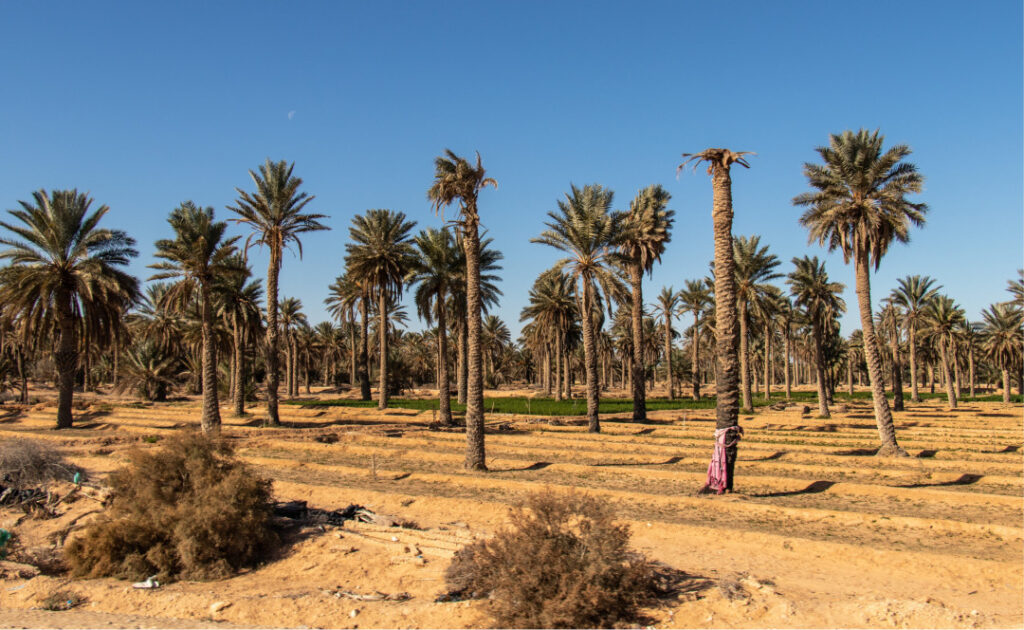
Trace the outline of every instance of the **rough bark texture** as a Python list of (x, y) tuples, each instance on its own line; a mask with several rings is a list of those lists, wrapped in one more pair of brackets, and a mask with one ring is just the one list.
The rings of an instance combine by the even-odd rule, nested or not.
[(563, 400), (564, 380), (562, 376), (563, 372), (563, 353), (562, 348), (563, 346), (562, 331), (556, 331), (555, 336), (556, 337), (555, 360), (556, 364), (555, 369), (555, 398), (557, 402)]
[(939, 343), (944, 380), (947, 396), (948, 409), (957, 409), (957, 395), (954, 385), (954, 380), (951, 373), (949, 355), (950, 355), (948, 338), (942, 338)]
[(234, 416), (241, 417), (245, 415), (244, 402), (245, 404), (245, 371), (244, 367), (245, 359), (244, 354), (243, 337), (237, 313), (234, 313), (232, 322), (233, 326), (233, 352), (235, 357), (233, 383), (234, 381), (233, 396)]
[(465, 404), (467, 399), (468, 364), (467, 361), (467, 325), (465, 321), (462, 321), (459, 326), (459, 333), (457, 343), (457, 395), (459, 404)]
[(364, 293), (360, 301), (361, 328), (359, 354), (358, 374), (360, 389), (360, 399), (368, 402), (371, 398), (371, 392), (369, 376), (369, 367), (368, 363), (369, 359), (368, 344), (369, 333), (368, 326), (368, 296)]
[(583, 306), (584, 316), (580, 319), (582, 320), (587, 398), (587, 409), (588, 431), (592, 433), (600, 433), (600, 426), (598, 414), (599, 400), (599, 388), (597, 370), (597, 362), (593, 319), (590, 315), (593, 301), (593, 288), (590, 280), (584, 279), (583, 296)]
[(666, 369), (668, 396), (669, 401), (674, 400), (674, 387), (671, 360), (671, 352), (672, 348), (671, 341), (671, 328), (670, 313), (665, 313), (665, 351)]
[(783, 339), (784, 341), (784, 352), (785, 356), (784, 369), (784, 381), (786, 397), (787, 401), (791, 399), (791, 368), (790, 364), (791, 354), (791, 343), (788, 326), (788, 323), (785, 328)]
[(864, 339), (864, 350), (872, 393), (875, 416), (881, 443), (878, 456), (906, 456), (906, 452), (897, 443), (891, 411), (885, 396), (882, 366), (871, 310), (869, 261), (865, 252), (855, 252), (855, 277), (859, 311)]
[(969, 387), (969, 395), (972, 399), (975, 395), (975, 384), (976, 378), (973, 346), (968, 351)]
[(699, 326), (700, 322), (699, 318), (699, 314), (695, 314), (694, 334), (692, 340), (692, 382), (693, 400), (700, 400), (700, 383), (699, 360), (699, 348), (700, 330)]
[(281, 426), (278, 410), (279, 366), (278, 344), (279, 340), (278, 323), (278, 277), (280, 269), (280, 251), (272, 245), (268, 270), (267, 291), (267, 354), (266, 358), (267, 376), (267, 403), (269, 424), (273, 426)]
[(378, 297), (378, 308), (379, 318), (378, 327), (379, 349), (379, 390), (378, 409), (382, 410), (387, 409), (388, 403), (388, 394), (387, 379), (388, 369), (387, 328), (386, 295), (384, 291), (380, 289)]
[(751, 393), (751, 382), (749, 352), (749, 347), (747, 313), (747, 306), (746, 302), (741, 300), (738, 305), (739, 345), (739, 357), (741, 381), (742, 401), (741, 411), (745, 413), (752, 413), (753, 407)]
[(448, 355), (447, 322), (447, 317), (445, 300), (443, 295), (438, 295), (438, 302), (438, 364), (439, 410), (440, 422), (448, 427), (454, 424), (452, 417), (450, 395), (449, 376), (447, 360)]
[(1005, 404), (1010, 402), (1010, 388), (1009, 369), (1002, 369), (1002, 400)]
[(917, 403), (921, 402), (918, 387), (918, 383), (919, 375), (917, 367), (916, 348), (916, 325), (912, 323), (908, 326), (909, 345), (911, 384), (911, 401)]
[(894, 397), (893, 408), (894, 411), (903, 411), (905, 407), (902, 377), (902, 366), (899, 354), (899, 348), (898, 333), (893, 335), (891, 343), (891, 349), (893, 369), (893, 393)]
[(480, 243), (478, 231), (478, 219), (474, 208), (467, 208), (464, 229), (464, 242), (467, 270), (467, 359), (468, 367), (466, 413), (466, 426), (467, 446), (465, 468), (473, 470), (486, 470), (484, 438), (483, 394), (483, 382), (481, 344), (481, 312), (482, 308), (480, 290)]
[(632, 301), (632, 332), (633, 342), (632, 375), (633, 421), (637, 422), (646, 421), (645, 379), (644, 375), (642, 318), (643, 312), (642, 289), (642, 270), (638, 263), (630, 263), (630, 274)]
[(56, 429), (69, 428), (73, 425), (72, 404), (75, 372), (77, 365), (77, 352), (76, 325), (71, 304), (72, 296), (67, 290), (58, 290), (56, 297), (60, 338), (58, 348), (55, 357), (55, 361), (58, 374), (58, 404)]
[(204, 282), (201, 286), (202, 300), (202, 368), (203, 390), (201, 421), (202, 432), (209, 435), (219, 433), (221, 425), (221, 420), (219, 412), (217, 362), (217, 349), (213, 338), (212, 307), (209, 287)]
[(815, 355), (815, 363), (817, 390), (819, 409), (819, 417), (827, 419), (831, 417), (827, 402), (826, 381), (824, 362), (823, 344), (821, 326), (821, 322), (816, 319), (812, 324)]
[(358, 369), (357, 364), (357, 350), (356, 327), (354, 312), (354, 308), (350, 308), (349, 313), (349, 338), (350, 336), (349, 345), (350, 364), (349, 367), (349, 385), (354, 388), (356, 386)]
[(765, 390), (764, 399), (769, 401), (771, 397), (771, 380), (772, 376), (771, 371), (772, 362), (771, 331), (770, 326), (765, 326), (764, 335), (765, 342), (764, 363), (764, 371)]
[[(733, 215), (731, 192), (731, 180), (728, 168), (716, 165), (713, 169), (713, 229), (715, 248), (716, 350), (716, 430), (738, 425), (739, 404), (738, 387), (739, 374), (736, 301), (735, 262), (733, 255), (732, 223)], [(727, 488), (731, 491), (733, 483), (733, 470), (737, 455), (737, 447), (727, 448)]]

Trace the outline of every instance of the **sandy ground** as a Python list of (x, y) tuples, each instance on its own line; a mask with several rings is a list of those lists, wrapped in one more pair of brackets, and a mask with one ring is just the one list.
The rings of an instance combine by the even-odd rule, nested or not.
[[(679, 597), (645, 611), (655, 627), (1020, 627), (1024, 624), (1022, 407), (995, 403), (966, 403), (954, 412), (935, 400), (896, 414), (898, 437), (912, 458), (874, 458), (877, 433), (868, 403), (854, 404), (825, 421), (800, 416), (800, 406), (740, 418), (747, 434), (741, 445), (736, 494), (720, 497), (698, 497), (711, 449), (713, 410), (655, 412), (644, 425), (607, 415), (600, 435), (543, 418), (488, 416), (488, 474), (463, 471), (464, 435), (430, 430), (432, 413), (282, 406), (283, 428), (262, 428), (264, 410), (254, 406), (246, 419), (232, 419), (224, 408), (225, 431), (241, 455), (272, 480), (278, 500), (301, 499), (318, 508), (339, 509), (353, 503), (418, 524), (420, 530), (353, 524), (300, 531), (279, 559), (225, 581), (183, 582), (143, 591), (114, 579), (71, 581), (61, 576), (20, 577), (16, 568), (0, 566), (0, 627), (486, 627), (484, 602), (434, 603), (444, 589), (443, 573), (453, 552), (476, 537), (489, 535), (504, 523), (509, 505), (540, 488), (576, 488), (610, 500), (631, 528), (635, 548), (689, 576)], [(74, 430), (52, 431), (56, 411), (51, 404), (0, 407), (0, 439), (19, 435), (48, 441), (97, 480), (123, 464), (130, 447), (157, 448), (146, 440), (198, 424), (198, 402), (193, 400), (141, 406), (107, 397), (84, 395)], [(56, 520), (20, 519), (22, 512), (0, 511), (0, 525), (15, 532), (26, 549), (52, 550), (54, 535), (99, 504), (83, 497), (62, 507)], [(67, 613), (38, 610), (40, 600), (58, 588), (83, 596), (85, 602)], [(338, 592), (409, 594), (407, 601), (355, 601)]]

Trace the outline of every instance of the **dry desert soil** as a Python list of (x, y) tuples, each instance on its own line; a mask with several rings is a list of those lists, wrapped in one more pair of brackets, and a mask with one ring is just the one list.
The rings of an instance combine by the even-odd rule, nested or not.
[[(224, 408), (224, 432), (240, 455), (272, 483), (277, 501), (300, 500), (329, 511), (356, 504), (416, 525), (417, 529), (348, 522), (343, 527), (310, 527), (298, 533), (280, 559), (221, 582), (177, 582), (147, 591), (115, 579), (72, 580), (60, 575), (23, 576), (8, 564), (0, 583), (0, 627), (308, 627), (487, 627), (486, 602), (434, 602), (445, 590), (443, 573), (454, 551), (477, 537), (489, 536), (505, 523), (509, 508), (527, 494), (543, 489), (578, 489), (613, 502), (620, 518), (631, 527), (635, 549), (687, 575), (677, 595), (644, 611), (653, 627), (1020, 627), (1024, 624), (1022, 406), (972, 402), (950, 412), (941, 401), (912, 404), (896, 415), (898, 435), (910, 458), (876, 458), (877, 434), (868, 400), (821, 420), (801, 415), (799, 405), (740, 418), (747, 432), (740, 448), (735, 494), (697, 497), (711, 452), (714, 410), (653, 412), (646, 423), (636, 425), (623, 416), (605, 415), (601, 435), (585, 433), (585, 427), (539, 417), (487, 415), (488, 473), (463, 471), (464, 434), (431, 429), (432, 412), (282, 405), (283, 428), (263, 428), (265, 410), (254, 406), (246, 419), (233, 419)], [(75, 429), (55, 431), (53, 403), (0, 407), (0, 439), (29, 436), (53, 446), (100, 484), (107, 473), (123, 465), (130, 448), (159, 448), (159, 437), (198, 425), (199, 403), (193, 400), (148, 405), (92, 394), (79, 396)], [(13, 531), (24, 549), (45, 552), (68, 526), (86, 524), (100, 504), (87, 497), (60, 506), (57, 519), (33, 519), (16, 510), (0, 511), (0, 526)], [(62, 588), (77, 594), (84, 602), (64, 613), (41, 610), (41, 599)], [(408, 593), (406, 601), (358, 601), (340, 593), (359, 595)]]

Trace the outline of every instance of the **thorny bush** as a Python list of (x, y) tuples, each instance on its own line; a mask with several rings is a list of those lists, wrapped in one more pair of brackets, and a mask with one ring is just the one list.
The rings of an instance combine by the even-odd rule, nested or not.
[(629, 527), (613, 522), (613, 509), (605, 502), (582, 494), (559, 494), (546, 491), (529, 497), (523, 505), (511, 511), (511, 524), (490, 539), (480, 540), (458, 551), (446, 573), (446, 581), (452, 597), (489, 598), (488, 608), (497, 627), (542, 628), (609, 627), (635, 621), (641, 605), (657, 595), (653, 567), (641, 554), (629, 552)]
[(280, 545), (279, 538), (271, 526), (272, 509), (271, 482), (257, 476), (241, 462), (233, 458), (230, 448), (222, 441), (205, 437), (196, 431), (169, 437), (159, 450), (132, 450), (129, 465), (110, 476), (111, 500), (109, 507), (99, 519), (68, 543), (65, 554), (74, 577), (114, 577), (140, 580), (152, 575), (165, 582), (180, 579), (206, 580), (227, 577), (243, 567), (255, 565)]
[(51, 446), (43, 444), (35, 440), (19, 438), (11, 438), (0, 441), (0, 485), (22, 488), (39, 485), (51, 481), (71, 481), (76, 472), (81, 472), (80, 468), (69, 463)]

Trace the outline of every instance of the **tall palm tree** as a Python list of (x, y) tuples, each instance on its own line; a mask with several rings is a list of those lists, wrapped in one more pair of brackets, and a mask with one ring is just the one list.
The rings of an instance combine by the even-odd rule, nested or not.
[(316, 197), (298, 191), (303, 180), (293, 175), (294, 163), (289, 164), (285, 161), (272, 162), (268, 159), (258, 168), (259, 172), (248, 171), (256, 189), (252, 194), (236, 188), (239, 196), (235, 206), (227, 207), (240, 216), (232, 221), (248, 225), (254, 232), (246, 239), (246, 250), (253, 244), (267, 246), (270, 252), (267, 279), (267, 331), (266, 346), (268, 417), (271, 425), (280, 426), (278, 407), (279, 368), (278, 282), (284, 248), (294, 244), (301, 259), (302, 253), (301, 234), (330, 229), (318, 221), (327, 215), (302, 213), (305, 206)]
[(300, 299), (289, 297), (283, 297), (278, 307), (280, 325), (285, 337), (286, 377), (286, 393), (288, 397), (298, 396), (297, 375), (297, 364), (296, 331), (303, 325), (308, 323), (305, 315), (302, 311), (302, 303)]
[[(347, 322), (349, 331), (350, 361), (350, 384), (353, 388), (359, 380), (360, 400), (367, 401), (371, 399), (368, 367), (367, 294), (364, 289), (365, 279), (357, 279), (347, 272), (337, 278), (329, 287), (329, 296), (324, 301), (330, 314), (343, 324)], [(359, 306), (361, 314), (360, 341), (356, 343), (356, 330), (355, 309)]]
[[(684, 161), (677, 169), (677, 173), (690, 163), (695, 167), (704, 162), (708, 163), (707, 173), (712, 176), (713, 198), (712, 218), (715, 249), (714, 265), (715, 277), (716, 358), (717, 365), (716, 382), (716, 432), (737, 433), (731, 427), (738, 427), (739, 410), (736, 303), (737, 299), (732, 230), (733, 214), (731, 187), (731, 168), (734, 163), (749, 169), (749, 164), (743, 156), (750, 152), (736, 152), (722, 148), (710, 148), (695, 154), (683, 154)], [(732, 492), (738, 440), (734, 440), (726, 450), (726, 475), (724, 492)]]
[(777, 256), (768, 253), (768, 246), (760, 246), (760, 237), (756, 235), (749, 237), (739, 236), (733, 239), (736, 280), (737, 307), (739, 327), (739, 353), (742, 394), (742, 409), (749, 413), (753, 410), (750, 383), (750, 355), (749, 344), (750, 312), (754, 304), (770, 291), (768, 281), (782, 277), (773, 270), (780, 264)]
[[(467, 352), (468, 322), (467, 299), (467, 266), (465, 252), (465, 246), (461, 237), (456, 237), (458, 248), (458, 259), (454, 267), (459, 271), (451, 280), (451, 293), (447, 308), (452, 320), (452, 326), (457, 336), (457, 386), (459, 402), (465, 404), (467, 385), (469, 374)], [(492, 306), (496, 306), (502, 293), (496, 284), (502, 279), (493, 272), (503, 269), (498, 263), (503, 259), (503, 254), (492, 247), (493, 239), (487, 238), (481, 241), (479, 249), (479, 292), (482, 315), (486, 314)]]
[(497, 188), (497, 181), (487, 176), (478, 152), (475, 167), (465, 159), (446, 149), (445, 156), (436, 157), (434, 182), (427, 194), (428, 199), (433, 202), (435, 212), (459, 200), (459, 216), (457, 223), (461, 233), (466, 262), (467, 359), (468, 371), (466, 421), (467, 447), (466, 469), (486, 470), (483, 422), (483, 379), (480, 341), (483, 304), (481, 293), (481, 246), (479, 233), (480, 219), (478, 211), (478, 197), (481, 190), (488, 185)]
[(890, 297), (894, 304), (903, 310), (903, 324), (907, 331), (909, 347), (911, 384), (911, 400), (916, 403), (921, 402), (918, 389), (917, 346), (917, 331), (923, 320), (927, 305), (935, 298), (941, 286), (935, 285), (935, 280), (927, 276), (912, 275), (897, 280), (898, 286), (892, 292)]
[(783, 296), (779, 303), (779, 318), (783, 332), (784, 354), (784, 384), (787, 401), (791, 399), (792, 373), (792, 332), (793, 326), (802, 322), (802, 317), (798, 310), (794, 308), (793, 304), (789, 297)]
[(235, 257), (237, 237), (224, 238), (227, 226), (227, 222), (214, 220), (214, 211), (212, 207), (201, 208), (191, 201), (186, 201), (172, 211), (167, 221), (174, 232), (174, 239), (156, 240), (154, 256), (163, 260), (149, 266), (159, 271), (150, 280), (178, 280), (163, 297), (172, 302), (183, 302), (198, 292), (200, 299), (202, 346), (202, 386), (203, 394), (201, 426), (204, 433), (219, 433), (221, 422), (218, 397), (217, 350), (214, 338), (213, 292), (215, 283), (219, 277), (231, 274), (241, 275), (244, 271)]
[(678, 309), (681, 296), (671, 287), (663, 287), (655, 305), (655, 312), (661, 320), (664, 330), (665, 344), (666, 377), (669, 400), (674, 400), (674, 387), (671, 363), (672, 345), (672, 317)]
[[(891, 297), (883, 300), (882, 307), (876, 315), (876, 330), (878, 337), (880, 351), (888, 339), (892, 368), (891, 372), (893, 395), (893, 411), (904, 411), (904, 401), (902, 381), (902, 367), (899, 350), (900, 344), (900, 329), (904, 316), (900, 308)], [(857, 351), (850, 351), (849, 364), (852, 368), (853, 359), (857, 355)], [(862, 331), (855, 331), (861, 333), (861, 343), (856, 346), (856, 350), (863, 351)], [(850, 382), (851, 394), (852, 396), (852, 369), (851, 368)]]
[(232, 333), (233, 372), (231, 394), (235, 417), (243, 417), (245, 413), (245, 391), (248, 371), (246, 367), (246, 348), (261, 330), (262, 322), (261, 316), (263, 291), (261, 279), (250, 280), (252, 273), (244, 257), (238, 256), (234, 265), (241, 271), (217, 278), (216, 289), (219, 296), (219, 315), (231, 329)]
[(795, 205), (807, 207), (799, 222), (809, 230), (809, 240), (828, 247), (829, 251), (841, 250), (847, 263), (853, 259), (860, 316), (865, 340), (864, 347), (872, 390), (875, 415), (881, 442), (878, 454), (883, 456), (906, 455), (897, 442), (890, 408), (885, 396), (881, 359), (875, 334), (870, 293), (870, 273), (872, 264), (876, 269), (893, 241), (908, 242), (910, 225), (923, 226), (927, 205), (908, 201), (906, 195), (921, 192), (924, 178), (912, 163), (901, 161), (912, 152), (907, 145), (897, 145), (883, 152), (884, 136), (862, 129), (831, 135), (830, 146), (816, 149), (825, 164), (805, 164), (804, 173), (814, 191), (798, 195), (793, 201)]
[(1024, 311), (1005, 303), (996, 303), (981, 312), (984, 326), (981, 341), (984, 354), (1002, 371), (1003, 393), (1003, 403), (1010, 403), (1010, 370), (1019, 370), (1022, 363), (1022, 348), (1024, 348)]
[(379, 322), (379, 390), (378, 409), (386, 409), (388, 404), (388, 375), (387, 322), (387, 299), (397, 300), (401, 296), (404, 278), (414, 266), (416, 261), (409, 233), (415, 226), (415, 222), (407, 221), (405, 213), (383, 209), (372, 209), (361, 215), (356, 215), (350, 228), (351, 243), (346, 244), (346, 266), (349, 272), (368, 281), (371, 295), (376, 299)]
[[(651, 274), (655, 263), (659, 261), (669, 241), (674, 212), (666, 208), (672, 196), (659, 185), (652, 185), (641, 190), (631, 202), (629, 210), (622, 219), (622, 232), (618, 246), (624, 258), (630, 281), (632, 302), (636, 305), (643, 305), (642, 286), (643, 272)], [(633, 421), (646, 421), (646, 395), (643, 376), (644, 364), (638, 353), (641, 347), (642, 323), (642, 307), (632, 309), (632, 329), (634, 338), (633, 377)]]
[(522, 309), (520, 321), (532, 320), (544, 334), (545, 342), (545, 374), (550, 372), (551, 355), (553, 350), (555, 362), (555, 399), (561, 401), (563, 392), (562, 369), (563, 349), (571, 323), (578, 317), (577, 301), (572, 278), (559, 269), (546, 270), (539, 275), (529, 293), (528, 305)]
[(944, 379), (947, 391), (947, 403), (950, 410), (957, 408), (957, 394), (954, 384), (954, 372), (950, 363), (955, 360), (954, 343), (954, 336), (959, 326), (965, 322), (964, 312), (952, 299), (944, 295), (939, 295), (929, 302), (925, 310), (925, 335), (935, 342), (939, 349)]
[(795, 306), (803, 308), (812, 328), (817, 376), (819, 415), (823, 418), (830, 418), (825, 387), (826, 379), (824, 348), (824, 337), (826, 328), (840, 313), (845, 312), (845, 302), (838, 296), (845, 288), (843, 284), (830, 281), (823, 262), (816, 257), (805, 257), (792, 259), (795, 269), (788, 275), (787, 282), (790, 286)]
[(58, 373), (58, 394), (57, 429), (72, 427), (72, 400), (78, 356), (77, 332), (81, 320), (118, 317), (139, 298), (138, 280), (119, 269), (136, 256), (135, 243), (124, 231), (97, 227), (110, 208), (104, 205), (90, 213), (92, 199), (76, 190), (39, 191), (33, 192), (33, 202), (19, 201), (22, 209), (8, 211), (19, 223), (0, 222), (12, 236), (0, 238), (0, 244), (8, 247), (0, 252), (0, 260), (8, 260), (11, 265), (0, 270), (0, 303), (5, 304), (8, 315), (23, 319), (26, 332), (34, 336), (43, 334), (52, 327), (57, 334), (55, 360)]
[[(580, 309), (584, 347), (584, 365), (586, 378), (588, 430), (595, 433), (601, 430), (598, 416), (599, 390), (594, 324), (591, 314), (600, 290), (608, 297), (622, 294), (621, 282), (616, 274), (622, 263), (621, 255), (616, 251), (621, 233), (620, 226), (621, 218), (610, 211), (614, 192), (595, 184), (577, 188), (574, 184), (564, 200), (558, 200), (558, 211), (548, 211), (547, 229), (530, 242), (548, 245), (565, 253), (567, 257), (557, 262), (554, 269), (566, 270), (573, 279), (579, 282)], [(643, 302), (637, 302), (635, 308), (639, 311)]]
[(437, 349), (440, 422), (445, 425), (453, 425), (450, 396), (450, 379), (448, 369), (448, 315), (446, 306), (451, 290), (452, 279), (458, 276), (458, 250), (454, 239), (448, 230), (429, 228), (419, 233), (414, 240), (419, 255), (406, 280), (411, 285), (416, 285), (414, 298), (419, 316), (430, 326), (437, 322)]
[(711, 288), (703, 278), (699, 280), (686, 280), (684, 288), (679, 292), (680, 308), (681, 312), (693, 314), (694, 320), (692, 340), (692, 372), (693, 400), (700, 400), (699, 348), (700, 344), (700, 318), (712, 304), (712, 297)]

